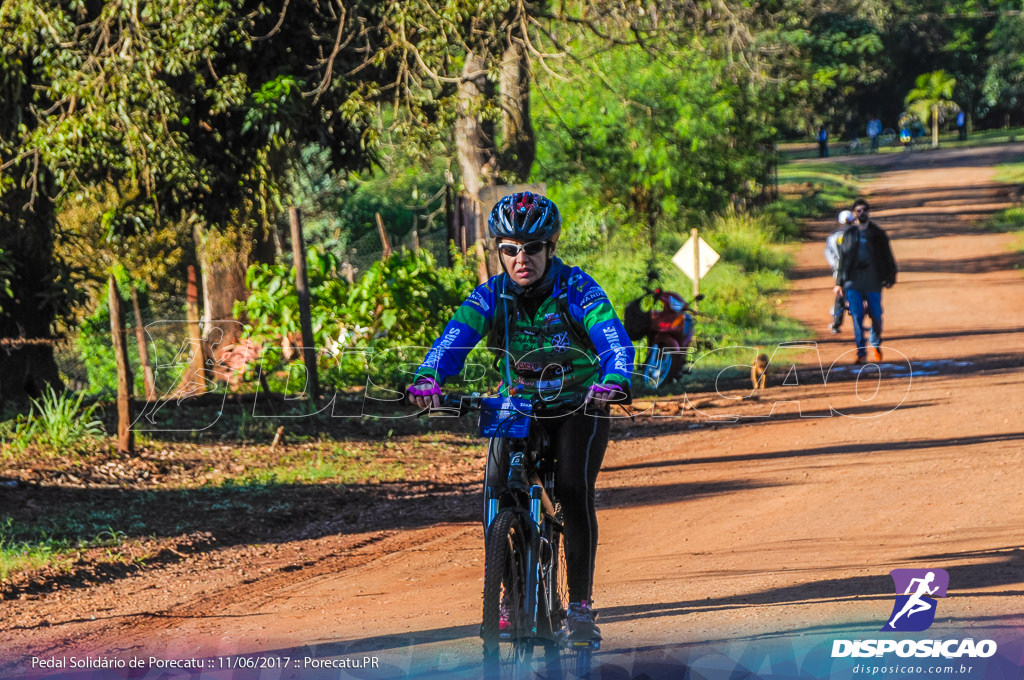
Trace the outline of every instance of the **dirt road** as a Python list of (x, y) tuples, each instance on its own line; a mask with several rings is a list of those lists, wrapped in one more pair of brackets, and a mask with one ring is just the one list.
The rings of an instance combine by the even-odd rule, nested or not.
[[(841, 336), (827, 334), (830, 279), (822, 253), (824, 235), (834, 226), (823, 219), (798, 255), (794, 289), (780, 304), (815, 331), (801, 352), (775, 355), (767, 393), (755, 400), (738, 390), (691, 395), (691, 410), (658, 409), (659, 418), (617, 426), (599, 483), (601, 536), (595, 598), (606, 643), (596, 658), (603, 678), (858, 678), (857, 659), (831, 659), (834, 640), (876, 639), (894, 604), (893, 568), (945, 569), (950, 579), (931, 629), (911, 637), (994, 639), (1000, 650), (992, 659), (959, 658), (932, 677), (1023, 677), (1024, 660), (1024, 428), (1024, 278), (1009, 235), (979, 231), (973, 222), (1010, 203), (1009, 188), (994, 184), (992, 165), (1024, 154), (1019, 146), (890, 156), (867, 190), (876, 220), (889, 232), (900, 268), (897, 286), (885, 292), (884, 364), (855, 373), (849, 319)], [(242, 579), (197, 573), (171, 583), (139, 579), (102, 586), (77, 612), (55, 609), (50, 621), (0, 630), (7, 677), (126, 678), (132, 670), (42, 668), (75, 655), (96, 664), (141, 659), (133, 677), (387, 678), (476, 677), (482, 562), (481, 529), (468, 518), (414, 529), (302, 541), (250, 551), (231, 567)], [(204, 670), (169, 667), (171, 660), (204, 659)], [(918, 677), (912, 671), (883, 677)], [(267, 667), (239, 671), (238, 664)]]

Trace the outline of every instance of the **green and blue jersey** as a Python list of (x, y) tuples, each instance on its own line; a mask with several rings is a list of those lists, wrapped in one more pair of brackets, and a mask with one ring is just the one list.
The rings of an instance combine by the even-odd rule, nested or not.
[(553, 281), (552, 289), (533, 314), (526, 310), (517, 296), (506, 291), (507, 275), (497, 275), (477, 287), (458, 309), (415, 373), (417, 377), (430, 376), (441, 384), (460, 373), (469, 353), (482, 339), (492, 337), (488, 345), (498, 356), (501, 375), (510, 377), (513, 391), (506, 379), (500, 388), (503, 395), (512, 391), (521, 396), (583, 393), (594, 383), (613, 383), (629, 391), (635, 353), (634, 348), (604, 291), (591, 277), (577, 267), (569, 267), (554, 257), (548, 275)]

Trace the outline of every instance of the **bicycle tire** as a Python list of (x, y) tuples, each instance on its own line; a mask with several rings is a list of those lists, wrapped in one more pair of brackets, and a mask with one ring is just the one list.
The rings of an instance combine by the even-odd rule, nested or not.
[(654, 344), (649, 347), (644, 363), (642, 372), (645, 386), (651, 390), (659, 389), (670, 379), (676, 378), (682, 368), (682, 358), (676, 346), (664, 347)]
[(591, 676), (593, 647), (582, 648), (568, 646), (565, 636), (568, 632), (565, 628), (569, 599), (565, 542), (562, 527), (563, 517), (560, 504), (556, 503), (555, 515), (546, 528), (550, 530), (549, 536), (550, 542), (549, 546), (550, 552), (544, 565), (544, 580), (541, 584), (543, 600), (548, 606), (547, 620), (551, 642), (546, 642), (544, 648), (549, 677), (565, 680), (588, 680)]
[(542, 635), (545, 639), (543, 643), (545, 666), (548, 678), (566, 680), (567, 672), (563, 670), (566, 663), (566, 653), (561, 644), (560, 636), (566, 620), (568, 604), (567, 570), (566, 566), (564, 536), (561, 526), (562, 516), (560, 504), (555, 504), (555, 516), (546, 520), (544, 530), (548, 543), (542, 567), (542, 578), (539, 584), (540, 594), (539, 602), (543, 603), (546, 608), (546, 613), (538, 623), (543, 625)]
[(660, 346), (656, 344), (652, 344), (648, 349), (643, 368), (643, 372), (644, 384), (648, 389), (655, 390), (661, 387), (667, 381), (670, 366), (665, 360), (665, 355)]
[[(526, 585), (528, 532), (521, 514), (512, 509), (505, 509), (499, 513), (490, 526), (486, 542), (482, 626), (484, 672), (485, 678), (516, 680), (531, 677), (534, 640), (526, 629), (525, 592)], [(502, 601), (508, 609), (510, 627), (503, 631), (500, 624)]]

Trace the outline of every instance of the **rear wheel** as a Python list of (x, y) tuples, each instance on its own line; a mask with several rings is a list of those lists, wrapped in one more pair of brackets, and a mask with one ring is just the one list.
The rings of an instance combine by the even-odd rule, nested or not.
[(485, 570), (481, 635), (483, 639), (485, 677), (491, 679), (523, 679), (531, 677), (534, 640), (528, 629), (528, 618), (525, 610), (526, 590), (528, 531), (520, 514), (511, 510), (505, 510), (497, 515), (488, 532), (485, 555)]
[(563, 654), (563, 676), (564, 680), (591, 680), (592, 676), (592, 667), (593, 647), (586, 647), (584, 648), (571, 648), (566, 650)]
[(562, 514), (560, 506), (556, 504), (556, 512), (553, 520), (549, 520), (545, 530), (547, 534), (549, 552), (544, 553), (545, 562), (542, 566), (544, 578), (541, 586), (548, 613), (545, 636), (549, 638), (544, 647), (547, 675), (550, 679), (583, 680), (591, 677), (593, 647), (588, 646), (583, 648), (569, 646), (566, 636), (565, 624), (569, 601), (569, 593), (567, 579), (566, 549), (562, 527)]

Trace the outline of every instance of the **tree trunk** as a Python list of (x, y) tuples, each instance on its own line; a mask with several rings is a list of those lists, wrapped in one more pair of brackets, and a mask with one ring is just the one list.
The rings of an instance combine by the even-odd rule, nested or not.
[(514, 41), (503, 55), (499, 83), (499, 93), (502, 116), (502, 143), (499, 153), (501, 170), (512, 183), (522, 183), (527, 181), (535, 156), (536, 148), (530, 115), (530, 63), (524, 45), (519, 41)]
[[(36, 168), (30, 160), (14, 164), (0, 173), (6, 186), (0, 187), (0, 249), (4, 252), (7, 271), (5, 275), (13, 295), (9, 296), (0, 288), (0, 405), (25, 406), (29, 399), (41, 397), (49, 385), (59, 392), (64, 388), (54, 357), (52, 328), (59, 310), (67, 301), (67, 291), (57, 283), (61, 278), (54, 255), (54, 230), (56, 219), (52, 201), (45, 195), (49, 189), (45, 170)], [(39, 192), (34, 192), (31, 187), (35, 181), (43, 185)], [(0, 136), (4, 135), (6, 120), (0, 120)]]
[(202, 339), (198, 280), (194, 265), (188, 265), (188, 277), (186, 291), (186, 320), (188, 341), (189, 363), (173, 392), (170, 397), (180, 399), (204, 393), (208, 384), (207, 365), (207, 358)]
[(108, 296), (111, 328), (117, 375), (117, 451), (129, 455), (134, 453), (134, 439), (131, 427), (132, 421), (132, 379), (128, 357), (124, 313), (114, 277), (111, 273), (108, 279)]
[(479, 115), (486, 96), (485, 59), (478, 53), (471, 53), (467, 55), (458, 97), (458, 115), (455, 123), (456, 151), (466, 195), (477, 205), (476, 242), (486, 243), (487, 234), (484, 213), (479, 206), (480, 188), (491, 182), (491, 174), (495, 168), (496, 161), (493, 136), (489, 137)]
[[(306, 268), (306, 257), (302, 229), (301, 214), (298, 208), (292, 206), (290, 213), (291, 238), (296, 280), (296, 286), (299, 308), (303, 358), (306, 371), (306, 392), (313, 406), (312, 411), (316, 410), (315, 405), (320, 395), (316, 351), (311, 319), (311, 299)], [(383, 234), (383, 225), (378, 212), (377, 219)], [(386, 250), (390, 246), (385, 242)]]
[(200, 265), (203, 299), (204, 342), (214, 361), (219, 361), (221, 355), (229, 346), (238, 342), (242, 332), (242, 323), (234, 318), (234, 306), (236, 302), (245, 300), (248, 292), (245, 283), (245, 277), (253, 250), (253, 238), (243, 230), (231, 228), (199, 230), (194, 231)]
[(138, 291), (133, 287), (131, 291), (131, 295), (135, 324), (135, 332), (141, 367), (143, 371), (144, 385), (146, 400), (151, 401), (156, 399), (154, 371), (149, 357), (148, 346)]

